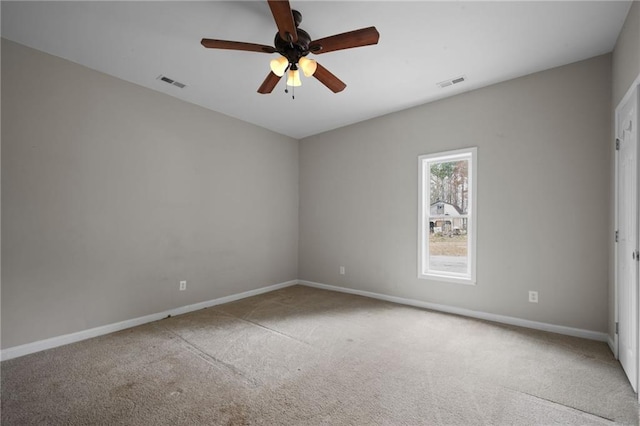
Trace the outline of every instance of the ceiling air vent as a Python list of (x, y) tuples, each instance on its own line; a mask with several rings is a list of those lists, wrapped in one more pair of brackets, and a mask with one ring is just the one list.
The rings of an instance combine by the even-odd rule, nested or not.
[(185, 84), (174, 80), (168, 77), (161, 75), (156, 78), (164, 82), (172, 85), (177, 87), (181, 89), (185, 88), (186, 86)]
[(440, 88), (444, 88), (456, 84), (464, 82), (467, 78), (464, 76), (461, 76), (450, 79), (437, 83), (437, 84)]

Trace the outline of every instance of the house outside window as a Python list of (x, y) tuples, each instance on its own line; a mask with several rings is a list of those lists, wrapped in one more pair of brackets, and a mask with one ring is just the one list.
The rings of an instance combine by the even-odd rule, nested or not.
[(477, 147), (419, 156), (419, 221), (418, 274), (419, 278), (468, 284), (476, 284), (476, 215)]

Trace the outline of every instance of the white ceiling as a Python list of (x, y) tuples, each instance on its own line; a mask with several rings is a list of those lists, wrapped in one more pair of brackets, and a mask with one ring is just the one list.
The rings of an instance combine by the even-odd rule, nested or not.
[[(304, 15), (301, 27), (314, 39), (374, 25), (381, 34), (378, 45), (313, 56), (348, 85), (342, 93), (334, 94), (313, 78), (303, 78), (303, 86), (295, 90), (295, 100), (284, 93), (284, 80), (269, 95), (255, 93), (269, 71), (269, 60), (276, 56), (260, 53), (206, 49), (199, 44), (202, 37), (272, 45), (276, 27), (266, 1), (96, 2), (1, 2), (3, 37), (140, 85), (298, 139), (346, 125), (542, 70), (611, 52), (631, 4), (627, 1), (549, 1), (533, 2), (511, 1), (494, 2), (426, 1), (294, 1), (290, 4)], [(464, 83), (442, 89), (435, 83), (462, 75), (467, 77)], [(161, 74), (186, 84), (185, 90), (169, 85), (156, 78)]]

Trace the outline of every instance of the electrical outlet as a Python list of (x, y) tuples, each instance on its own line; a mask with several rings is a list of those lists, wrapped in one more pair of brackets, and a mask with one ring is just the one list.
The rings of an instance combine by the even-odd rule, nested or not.
[(529, 291), (529, 302), (534, 303), (538, 303), (538, 292), (536, 291)]
[(344, 266), (340, 266), (340, 275), (345, 275), (345, 268)]
[(182, 280), (184, 281), (180, 281), (179, 288), (180, 291), (182, 291), (186, 290), (187, 282), (186, 280)]

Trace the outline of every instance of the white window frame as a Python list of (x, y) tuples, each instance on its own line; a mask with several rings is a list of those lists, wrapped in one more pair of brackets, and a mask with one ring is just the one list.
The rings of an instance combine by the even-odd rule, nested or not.
[[(419, 196), (418, 273), (418, 278), (471, 285), (476, 285), (476, 277), (477, 205), (477, 147), (456, 150), (422, 155), (418, 156), (419, 184)], [(435, 163), (461, 160), (464, 159), (469, 160), (469, 195), (470, 201), (467, 212), (468, 239), (467, 243), (468, 267), (468, 273), (465, 274), (433, 270), (429, 270), (429, 240), (430, 192), (430, 164)], [(426, 185), (424, 180), (429, 178)]]

